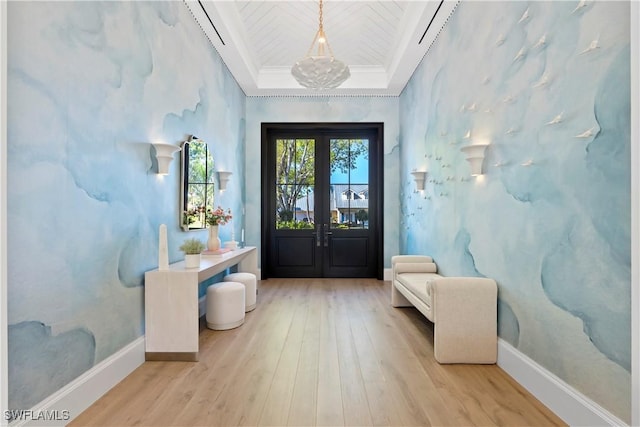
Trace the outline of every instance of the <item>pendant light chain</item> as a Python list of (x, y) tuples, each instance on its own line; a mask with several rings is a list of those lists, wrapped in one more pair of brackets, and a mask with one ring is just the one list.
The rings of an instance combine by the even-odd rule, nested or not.
[(319, 19), (318, 42), (318, 56), (324, 56), (325, 54), (324, 48), (326, 44), (331, 54), (331, 57), (334, 57), (328, 44), (328, 40), (324, 32), (323, 25), (323, 0), (319, 0)]
[(324, 36), (323, 25), (323, 0), (319, 0), (319, 29), (320, 35)]
[[(307, 52), (307, 57), (312, 56), (312, 54), (314, 47), (317, 44), (316, 56), (325, 56), (325, 44), (330, 54), (331, 57), (334, 57), (333, 52), (330, 46), (323, 27), (323, 0), (319, 0), (319, 25), (318, 30), (315, 35)], [(323, 39), (323, 42), (320, 42), (320, 39)]]
[(330, 45), (327, 37), (324, 31), (323, 24), (323, 0), (319, 0), (319, 25), (318, 36), (324, 39), (323, 43), (318, 42), (318, 56), (324, 56), (325, 52), (324, 51), (325, 44), (331, 58), (335, 57), (334, 56), (333, 52)]

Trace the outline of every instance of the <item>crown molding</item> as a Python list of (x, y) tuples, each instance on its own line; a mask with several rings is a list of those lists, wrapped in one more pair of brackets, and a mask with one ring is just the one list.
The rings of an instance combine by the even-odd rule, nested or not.
[(458, 1), (440, 1), (426, 0), (409, 2), (394, 43), (393, 54), (386, 63), (378, 66), (349, 65), (351, 77), (338, 88), (322, 91), (312, 90), (301, 87), (291, 75), (290, 66), (270, 67), (262, 67), (257, 63), (251, 47), (246, 43), (249, 39), (235, 2), (220, 0), (199, 1), (195, 0), (183, 0), (239, 85), (247, 96), (399, 96), (435, 39), (457, 6)]

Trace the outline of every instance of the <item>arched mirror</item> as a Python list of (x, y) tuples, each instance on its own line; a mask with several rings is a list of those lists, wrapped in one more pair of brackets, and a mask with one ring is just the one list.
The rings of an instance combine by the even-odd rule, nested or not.
[(206, 228), (205, 217), (206, 209), (214, 207), (214, 165), (213, 158), (205, 142), (192, 135), (188, 140), (183, 143), (181, 153), (182, 158), (181, 173), (181, 197), (180, 224), (185, 231)]

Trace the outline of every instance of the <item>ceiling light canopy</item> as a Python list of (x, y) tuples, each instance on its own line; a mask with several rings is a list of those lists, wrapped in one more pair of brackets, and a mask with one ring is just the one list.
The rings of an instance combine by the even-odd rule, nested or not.
[[(341, 61), (334, 58), (333, 53), (323, 28), (323, 0), (319, 0), (319, 28), (305, 57), (295, 63), (291, 70), (291, 73), (301, 86), (312, 89), (332, 89), (339, 86), (350, 77), (350, 71), (347, 65)], [(317, 45), (316, 55), (312, 55), (313, 49)]]

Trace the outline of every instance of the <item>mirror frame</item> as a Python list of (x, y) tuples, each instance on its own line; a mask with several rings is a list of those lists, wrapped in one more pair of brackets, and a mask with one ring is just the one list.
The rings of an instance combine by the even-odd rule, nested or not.
[[(181, 177), (180, 184), (181, 188), (179, 212), (179, 221), (180, 226), (184, 231), (201, 230), (207, 228), (204, 222), (204, 214), (205, 210), (214, 206), (215, 188), (214, 175), (214, 160), (210, 150), (206, 142), (192, 135), (188, 139), (181, 144)], [(189, 182), (190, 144), (200, 143), (204, 144), (206, 164), (205, 165), (205, 182)], [(204, 185), (205, 203), (201, 212), (201, 219), (200, 224), (203, 226), (191, 226), (188, 222), (187, 213), (190, 205), (189, 200), (189, 186), (195, 184)], [(207, 194), (211, 193), (211, 200), (207, 200)]]

